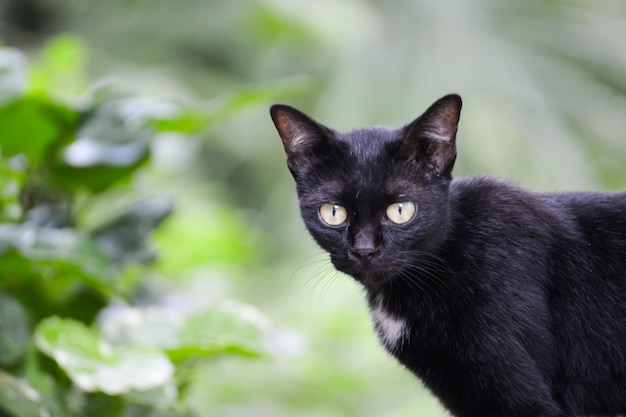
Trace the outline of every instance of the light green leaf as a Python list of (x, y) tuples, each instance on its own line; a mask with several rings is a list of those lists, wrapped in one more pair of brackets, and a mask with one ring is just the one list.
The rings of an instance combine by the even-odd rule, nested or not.
[(114, 344), (125, 346), (149, 346), (165, 349), (174, 361), (180, 361), (191, 358), (220, 354), (226, 354), (250, 356), (258, 356), (267, 353), (265, 336), (270, 327), (270, 321), (252, 306), (234, 302), (225, 302), (192, 314), (161, 307), (137, 308), (120, 305), (109, 307), (100, 316), (100, 323), (105, 337)]
[(21, 194), (21, 190), (25, 181), (26, 174), (21, 170), (14, 167), (10, 160), (4, 159), (0, 159), (0, 221), (7, 220), (12, 221), (16, 221), (20, 219), (22, 214), (22, 208), (20, 202)]
[(280, 80), (274, 83), (269, 83), (241, 88), (226, 95), (215, 99), (209, 102), (205, 110), (211, 122), (220, 121), (237, 113), (246, 108), (258, 105), (264, 105), (268, 103), (303, 90), (309, 85), (309, 78), (297, 76)]
[(139, 404), (160, 410), (166, 410), (174, 404), (178, 396), (178, 391), (176, 385), (171, 381), (169, 383), (147, 390), (139, 391), (135, 390), (124, 394), (124, 398), (135, 404)]
[(0, 371), (0, 410), (4, 409), (13, 415), (21, 417), (39, 417), (44, 415), (48, 415), (43, 404), (42, 396), (24, 380), (7, 373)]
[(189, 317), (179, 332), (179, 347), (167, 350), (173, 360), (177, 361), (195, 355), (206, 355), (222, 353), (249, 356), (258, 356), (266, 353), (263, 337), (269, 323), (265, 317), (257, 310), (250, 306), (232, 302), (209, 309), (200, 314)]
[(78, 321), (56, 317), (52, 317), (40, 322), (35, 335), (36, 344), (40, 350), (53, 358), (78, 387), (86, 391), (100, 391), (112, 396), (137, 390), (142, 391), (152, 389), (167, 383), (175, 368), (164, 353), (149, 348), (135, 347), (119, 348), (100, 338), (99, 334)]
[(185, 320), (184, 316), (162, 308), (154, 307), (148, 307), (142, 308), (129, 306), (124, 304), (113, 304), (101, 311), (99, 318), (99, 323), (101, 327), (103, 336), (111, 343), (122, 346), (149, 346), (161, 349), (172, 348), (180, 344), (178, 334)]
[(51, 145), (67, 139), (73, 134), (77, 117), (77, 113), (63, 106), (50, 102), (45, 99), (34, 98), (30, 97), (12, 103), (4, 107), (0, 107), (0, 149), (4, 157), (20, 154), (25, 154), (33, 165), (40, 162)]
[(181, 108), (178, 113), (174, 114), (169, 117), (156, 119), (154, 124), (157, 130), (163, 132), (179, 132), (189, 134), (193, 134), (198, 132), (205, 128), (211, 122), (211, 118), (203, 111), (191, 108)]
[(86, 71), (86, 49), (79, 37), (68, 35), (61, 35), (53, 38), (44, 46), (32, 66), (31, 71), (31, 77), (29, 90), (34, 93), (43, 93), (43, 95), (56, 96), (78, 95), (83, 93), (87, 90)]

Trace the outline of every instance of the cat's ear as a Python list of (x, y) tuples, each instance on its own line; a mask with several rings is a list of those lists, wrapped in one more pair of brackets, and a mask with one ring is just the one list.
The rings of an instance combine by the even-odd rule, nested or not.
[(450, 176), (456, 157), (456, 146), (455, 142), (462, 104), (461, 97), (455, 94), (451, 94), (443, 97), (430, 106), (421, 116), (404, 128), (403, 151), (410, 153), (413, 158), (427, 158), (428, 163), (438, 175)]
[(334, 143), (332, 137), (333, 131), (319, 123), (300, 111), (290, 106), (281, 104), (276, 104), (270, 107), (270, 112), (272, 119), (281, 138), (287, 155), (287, 163), (289, 168), (294, 175), (300, 172), (316, 157), (330, 151)]

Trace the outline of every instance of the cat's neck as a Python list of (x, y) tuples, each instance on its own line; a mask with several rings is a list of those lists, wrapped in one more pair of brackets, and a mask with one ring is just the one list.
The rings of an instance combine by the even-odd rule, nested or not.
[(455, 300), (454, 307), (462, 310), (466, 304), (470, 304), (478, 289), (473, 286), (472, 282), (459, 280), (458, 272), (467, 266), (463, 254), (462, 244), (455, 232), (455, 216), (454, 203), (451, 202), (449, 213), (447, 213), (448, 221), (442, 224), (439, 236), (433, 239), (433, 244), (429, 251), (417, 251), (410, 268), (401, 271), (396, 276), (373, 280), (379, 285), (365, 286), (369, 308), (380, 308), (396, 316), (402, 316), (406, 311), (427, 313), (434, 308), (445, 309), (452, 305), (445, 300)]

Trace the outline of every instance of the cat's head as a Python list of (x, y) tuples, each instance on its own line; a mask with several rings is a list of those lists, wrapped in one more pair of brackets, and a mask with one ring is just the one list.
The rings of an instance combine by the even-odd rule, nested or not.
[(285, 148), (288, 166), (295, 180), (302, 217), (311, 234), (321, 247), (330, 253), (332, 263), (337, 269), (351, 275), (366, 286), (375, 287), (410, 271), (419, 260), (428, 257), (444, 239), (449, 227), (448, 190), (456, 154), (455, 138), (461, 109), (461, 98), (457, 95), (448, 95), (437, 101), (413, 122), (399, 129), (376, 127), (355, 130), (347, 133), (338, 132), (319, 123), (293, 107), (278, 104), (271, 107), (271, 115)]

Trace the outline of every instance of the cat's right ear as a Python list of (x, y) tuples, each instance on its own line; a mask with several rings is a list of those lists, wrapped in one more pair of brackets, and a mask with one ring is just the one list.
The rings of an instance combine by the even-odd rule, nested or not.
[(316, 157), (326, 152), (330, 151), (333, 145), (332, 130), (319, 123), (300, 111), (290, 106), (282, 104), (274, 104), (270, 109), (271, 116), (277, 130), (282, 140), (287, 157), (287, 163), (290, 170), (294, 176), (303, 171), (310, 162)]
[(428, 165), (439, 175), (450, 176), (456, 157), (456, 136), (462, 104), (461, 96), (454, 94), (450, 94), (438, 100), (433, 104), (418, 118), (404, 128), (404, 137), (403, 146), (405, 153), (417, 158), (424, 158), (428, 161)]

